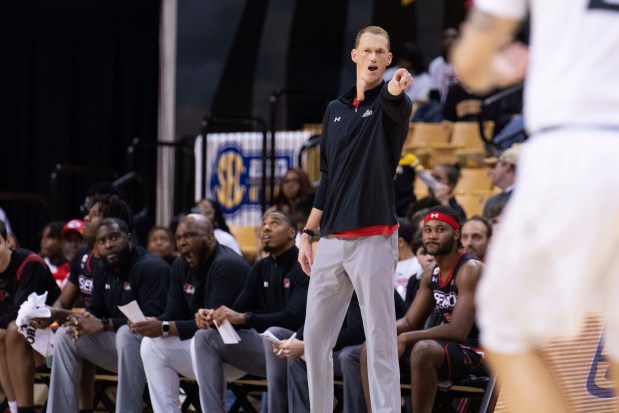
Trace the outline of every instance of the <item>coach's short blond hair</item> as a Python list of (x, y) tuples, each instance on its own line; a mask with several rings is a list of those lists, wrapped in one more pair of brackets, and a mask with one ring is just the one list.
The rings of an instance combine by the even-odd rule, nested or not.
[(361, 38), (363, 34), (368, 33), (385, 37), (386, 38), (388, 43), (387, 42), (388, 52), (390, 49), (390, 38), (388, 32), (382, 28), (378, 26), (368, 26), (358, 32), (355, 42), (355, 48), (357, 48), (359, 44)]

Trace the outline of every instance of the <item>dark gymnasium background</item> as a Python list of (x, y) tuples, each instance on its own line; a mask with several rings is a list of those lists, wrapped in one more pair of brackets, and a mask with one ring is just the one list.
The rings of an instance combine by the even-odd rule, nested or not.
[[(22, 245), (38, 251), (38, 230), (46, 220), (81, 217), (79, 206), (89, 186), (102, 179), (114, 179), (136, 171), (144, 185), (145, 209), (139, 234), (154, 224), (156, 168), (155, 152), (145, 145), (130, 158), (126, 150), (135, 137), (145, 143), (157, 141), (161, 9), (167, 0), (54, 0), (7, 0), (0, 2), (0, 204), (6, 211)], [(369, 24), (381, 25), (391, 33), (393, 50), (404, 41), (417, 41), (429, 60), (437, 54), (441, 29), (458, 25), (464, 17), (464, 0), (225, 0), (178, 0), (177, 7), (175, 140), (198, 135), (202, 118), (206, 113), (221, 116), (268, 118), (269, 98), (275, 89), (309, 92), (332, 99), (353, 84), (355, 67), (349, 61), (356, 31)], [(305, 122), (321, 122), (323, 106), (290, 101), (277, 129), (297, 129)], [(175, 213), (188, 206), (177, 200), (174, 205)], [(127, 184), (129, 198), (136, 192)]]

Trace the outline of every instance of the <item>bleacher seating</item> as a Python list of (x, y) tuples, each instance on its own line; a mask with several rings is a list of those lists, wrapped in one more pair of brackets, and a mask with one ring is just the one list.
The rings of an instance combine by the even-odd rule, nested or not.
[(251, 264), (255, 262), (259, 254), (259, 245), (258, 236), (259, 228), (251, 226), (230, 226), (230, 230), (237, 240), (241, 249), (244, 258)]

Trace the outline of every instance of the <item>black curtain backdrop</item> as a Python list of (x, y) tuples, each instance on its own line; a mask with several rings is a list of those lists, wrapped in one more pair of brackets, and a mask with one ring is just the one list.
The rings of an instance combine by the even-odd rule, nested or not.
[[(93, 166), (102, 173), (109, 170), (121, 175), (126, 173), (126, 149), (131, 140), (136, 137), (146, 141), (156, 141), (157, 123), (159, 32), (160, 3), (152, 0), (53, 0), (6, 0), (0, 3), (0, 137), (2, 141), (2, 161), (0, 165), (0, 192), (41, 192), (53, 202), (49, 189), (49, 176), (56, 164), (75, 164)], [(70, 174), (61, 178), (59, 203), (53, 215), (43, 218), (68, 219), (79, 216), (78, 208), (87, 186), (100, 178), (93, 175), (77, 178)], [(138, 168), (152, 188), (150, 202), (154, 195), (155, 157), (150, 155), (138, 161)], [(28, 223), (10, 216), (16, 234), (24, 240), (32, 237)]]
[[(228, 117), (247, 118), (252, 116), (252, 94), (259, 48), (260, 41), (269, 0), (247, 0), (237, 31), (229, 53), (223, 73), (213, 100), (211, 111), (213, 115)], [(238, 125), (215, 125), (211, 130), (226, 131), (230, 130), (234, 131), (243, 129)]]
[(342, 60), (342, 53), (346, 52), (343, 45), (348, 4), (346, 0), (297, 0), (290, 37), (287, 64), (287, 71), (286, 88), (293, 92), (302, 92), (325, 97), (327, 101), (289, 98), (285, 101), (287, 110), (287, 129), (300, 129), (304, 123), (321, 123), (327, 102), (337, 97), (339, 88), (339, 76)]
[(391, 45), (391, 51), (395, 53), (399, 50), (400, 46), (406, 42), (417, 42), (416, 34), (417, 30), (416, 23), (416, 6), (414, 2), (405, 6), (402, 5), (401, 0), (381, 0), (374, 3), (374, 24), (382, 27), (389, 32)]

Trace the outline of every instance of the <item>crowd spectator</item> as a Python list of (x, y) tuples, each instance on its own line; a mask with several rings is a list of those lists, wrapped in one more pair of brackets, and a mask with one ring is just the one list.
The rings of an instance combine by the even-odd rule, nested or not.
[(483, 262), (485, 259), (493, 229), (489, 221), (479, 215), (475, 215), (470, 218), (462, 225), (461, 234), (461, 241), (464, 248), (478, 259)]
[(422, 269), (411, 247), (412, 238), (415, 232), (411, 223), (404, 219), (399, 219), (398, 238), (398, 260), (395, 272), (395, 289), (400, 295), (402, 299), (406, 299), (406, 291), (409, 280), (411, 277), (417, 275)]
[(457, 29), (453, 28), (446, 28), (442, 33), (440, 45), (440, 55), (433, 59), (429, 65), (429, 74), (431, 78), (431, 89), (438, 91), (441, 103), (445, 101), (450, 84), (453, 84), (456, 80), (453, 67), (449, 60), (449, 54), (451, 49), (459, 34)]
[(389, 82), (398, 68), (405, 68), (414, 76), (414, 81), (404, 91), (413, 104), (428, 100), (432, 83), (430, 75), (428, 73), (428, 68), (422, 51), (414, 42), (405, 42), (397, 53), (395, 53), (396, 61), (394, 65), (385, 70), (383, 77), (385, 81)]
[(459, 223), (463, 223), (466, 219), (466, 213), (463, 208), (459, 205), (453, 193), (460, 177), (460, 168), (459, 164), (444, 163), (435, 166), (432, 170), (431, 175), (437, 183), (434, 187), (429, 187), (429, 195), (419, 200), (410, 207), (409, 214), (413, 214), (421, 209), (441, 205), (448, 206), (457, 213)]
[(147, 248), (148, 252), (159, 256), (163, 259), (171, 266), (178, 255), (174, 245), (174, 237), (170, 229), (164, 226), (154, 226), (149, 231), (147, 237)]
[(86, 247), (86, 243), (83, 237), (83, 232), (84, 222), (80, 219), (72, 219), (64, 225), (60, 234), (62, 246), (62, 250), (65, 257), (70, 263), (73, 261), (80, 250)]
[(295, 202), (299, 199), (309, 195), (313, 195), (314, 191), (307, 173), (301, 168), (294, 168), (294, 167), (287, 170), (280, 183), (279, 189), (274, 199), (270, 210), (281, 210), (293, 215), (293, 213)]
[(196, 202), (196, 207), (191, 211), (203, 214), (209, 219), (213, 226), (215, 237), (219, 243), (228, 247), (235, 251), (237, 254), (242, 255), (241, 249), (239, 244), (235, 237), (232, 234), (226, 222), (221, 206), (215, 201), (211, 199), (204, 199)]
[(483, 214), (484, 218), (488, 219), (491, 208), (495, 205), (502, 202), (507, 202), (511, 196), (516, 183), (516, 168), (520, 147), (518, 146), (513, 146), (499, 155), (498, 158), (494, 157), (488, 158), (485, 161), (490, 168), (490, 173), (493, 185), (500, 187), (503, 191), (489, 198), (484, 206)]
[(46, 224), (43, 228), (40, 241), (40, 255), (49, 268), (57, 283), (62, 288), (70, 272), (70, 263), (63, 252), (61, 237), (61, 232), (65, 224), (63, 221), (53, 221)]
[(420, 229), (415, 231), (413, 237), (411, 244), (411, 247), (414, 252), (421, 270), (409, 278), (406, 288), (405, 302), (406, 308), (409, 308), (413, 301), (419, 288), (423, 274), (433, 268), (436, 261), (432, 255), (428, 254), (423, 245), (422, 239), (423, 221), (423, 217), (421, 221), (422, 224)]

